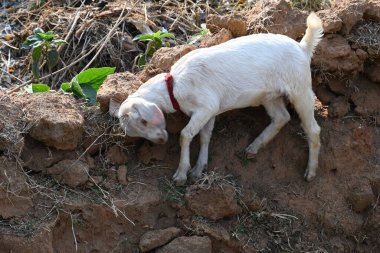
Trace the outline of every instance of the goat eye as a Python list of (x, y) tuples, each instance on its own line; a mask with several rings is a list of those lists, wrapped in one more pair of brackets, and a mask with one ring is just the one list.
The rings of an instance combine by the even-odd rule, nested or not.
[(142, 119), (141, 122), (144, 126), (147, 126), (147, 122), (148, 123), (145, 119)]

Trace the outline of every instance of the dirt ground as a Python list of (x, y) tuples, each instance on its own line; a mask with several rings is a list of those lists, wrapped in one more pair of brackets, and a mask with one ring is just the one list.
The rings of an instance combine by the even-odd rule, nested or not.
[[(321, 128), (321, 150), (317, 177), (309, 183), (302, 179), (308, 157), (308, 144), (296, 112), (288, 105), (292, 119), (268, 145), (261, 150), (254, 159), (246, 160), (243, 150), (271, 123), (263, 107), (231, 111), (218, 116), (211, 141), (208, 168), (202, 178), (194, 182), (189, 180), (185, 186), (176, 186), (171, 179), (179, 160), (179, 133), (189, 119), (180, 114), (166, 115), (169, 140), (166, 145), (157, 145), (145, 140), (123, 136), (116, 120), (106, 113), (110, 98), (125, 99), (151, 76), (166, 71), (183, 55), (199, 47), (209, 47), (239, 36), (261, 32), (283, 33), (298, 41), (304, 35), (306, 18), (310, 10), (294, 8), (296, 4), (284, 1), (231, 1), (229, 6), (223, 1), (191, 3), (187, 1), (128, 2), (124, 22), (109, 41), (93, 65), (116, 66), (118, 73), (109, 76), (97, 94), (98, 106), (88, 107), (83, 101), (57, 91), (42, 93), (29, 93), (14, 88), (22, 83), (3, 72), (0, 93), (0, 253), (121, 252), (186, 252), (215, 253), (250, 252), (380, 252), (380, 0), (349, 0), (335, 1), (314, 10), (323, 21), (325, 34), (312, 59), (313, 89), (316, 93), (315, 116)], [(12, 64), (1, 63), (2, 68), (26, 81), (31, 76), (26, 71), (30, 65), (30, 55), (7, 46), (18, 47), (36, 24), (65, 36), (71, 23), (75, 29), (62, 53), (62, 67), (80, 55), (77, 50), (91, 50), (122, 13), (124, 2), (110, 1), (103, 8), (100, 1), (94, 1), (81, 7), (74, 1), (69, 5), (63, 1), (47, 1), (45, 6), (28, 12), (30, 16), (6, 6), (5, 21), (12, 23), (12, 40), (2, 34), (1, 53), (10, 57)], [(145, 46), (130, 40), (145, 27), (155, 30), (162, 26), (176, 34), (176, 46), (158, 50), (143, 71), (134, 66), (134, 59)], [(95, 56), (93, 52), (79, 64), (50, 79), (52, 83), (68, 80)], [(186, 45), (187, 34), (195, 33), (204, 21), (212, 33), (193, 45)], [(191, 145), (191, 163), (195, 163), (200, 141), (196, 138)], [(78, 30), (89, 38), (84, 43)], [(80, 18), (73, 24), (77, 12)]]

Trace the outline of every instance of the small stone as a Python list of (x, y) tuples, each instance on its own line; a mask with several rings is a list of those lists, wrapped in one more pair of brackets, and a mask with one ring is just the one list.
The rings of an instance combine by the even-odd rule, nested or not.
[(344, 116), (348, 113), (350, 109), (350, 105), (346, 98), (342, 96), (339, 97), (335, 98), (334, 98), (330, 104), (328, 109), (330, 118), (331, 117), (337, 117), (339, 118)]
[(352, 208), (355, 212), (359, 213), (364, 211), (371, 207), (372, 203), (374, 203), (375, 199), (372, 190), (369, 186), (367, 187), (364, 185), (360, 185), (362, 186), (358, 187), (351, 192), (348, 198), (349, 201), (352, 206)]
[(335, 97), (335, 95), (325, 87), (321, 85), (317, 87), (316, 94), (319, 100), (324, 104), (329, 104)]
[(241, 16), (232, 14), (233, 15), (227, 15), (223, 16), (211, 14), (207, 16), (207, 26), (212, 32), (216, 32), (221, 29), (224, 28), (230, 31), (234, 37), (238, 37), (247, 35), (248, 33), (247, 28), (247, 24), (245, 18)]
[(111, 164), (116, 165), (122, 165), (128, 162), (128, 156), (124, 150), (119, 146), (118, 145), (114, 145), (108, 150), (107, 155), (107, 159)]
[(126, 98), (137, 90), (141, 86), (142, 82), (133, 74), (129, 72), (124, 72), (120, 73), (116, 73), (108, 76), (102, 85), (97, 93), (97, 100), (100, 106), (100, 109), (103, 113), (108, 112), (110, 99), (113, 98), (118, 101), (123, 102)]
[(123, 185), (127, 185), (128, 184), (127, 177), (127, 167), (125, 165), (121, 165), (121, 167), (120, 165), (117, 171), (117, 176), (119, 183)]
[(176, 237), (181, 233), (181, 229), (175, 227), (172, 227), (164, 229), (149, 231), (144, 234), (140, 239), (139, 247), (141, 251), (142, 252), (146, 252), (152, 250), (165, 244), (172, 240), (172, 239)]
[(223, 28), (215, 34), (206, 36), (206, 37), (202, 39), (200, 47), (202, 48), (205, 47), (209, 47), (217, 45), (228, 41), (229, 40), (233, 39), (233, 35), (232, 35), (231, 31), (228, 30), (224, 28)]
[(154, 144), (151, 143), (146, 141), (140, 148), (138, 152), (138, 157), (141, 162), (145, 164), (148, 164), (151, 160), (155, 160), (162, 161), (165, 157), (167, 152), (168, 145), (166, 144), (162, 145)]
[(86, 184), (88, 177), (89, 166), (85, 163), (81, 161), (77, 160), (63, 160), (58, 163), (47, 169), (47, 174), (52, 174), (54, 178), (58, 181), (71, 187), (75, 187)]
[(198, 215), (211, 219), (215, 220), (220, 219), (226, 217), (230, 217), (241, 213), (241, 209), (237, 202), (236, 197), (236, 193), (234, 187), (228, 184), (224, 184), (220, 186), (213, 185), (209, 189), (205, 189), (199, 186), (195, 185), (189, 187), (185, 195), (186, 204), (191, 211)]
[(175, 239), (168, 244), (156, 250), (156, 253), (207, 253), (211, 253), (212, 251), (212, 246), (210, 238), (206, 236), (194, 236), (186, 237), (182, 236), (184, 237), (179, 237)]

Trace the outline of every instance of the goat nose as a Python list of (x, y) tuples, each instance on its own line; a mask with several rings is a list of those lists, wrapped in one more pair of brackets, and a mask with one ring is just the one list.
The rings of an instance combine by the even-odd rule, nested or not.
[(164, 144), (165, 142), (164, 138), (159, 138), (158, 140), (160, 144)]

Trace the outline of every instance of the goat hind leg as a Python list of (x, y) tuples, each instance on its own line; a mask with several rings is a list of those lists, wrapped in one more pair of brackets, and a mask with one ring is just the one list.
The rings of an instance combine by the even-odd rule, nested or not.
[(263, 104), (268, 114), (271, 118), (271, 122), (269, 126), (267, 126), (264, 130), (246, 149), (246, 154), (247, 158), (253, 158), (257, 153), (260, 148), (266, 145), (269, 141), (273, 139), (274, 137), (281, 129), (290, 119), (290, 116), (287, 110), (282, 97), (280, 97)]
[(304, 94), (295, 98), (289, 98), (294, 107), (298, 114), (301, 120), (301, 124), (308, 138), (309, 152), (309, 158), (307, 168), (305, 171), (304, 178), (308, 181), (315, 177), (318, 164), (318, 160), (321, 143), (320, 142), (320, 128), (314, 117), (314, 94), (311, 89)]

